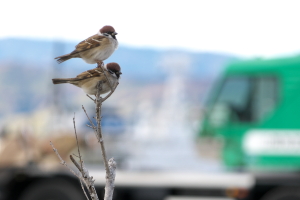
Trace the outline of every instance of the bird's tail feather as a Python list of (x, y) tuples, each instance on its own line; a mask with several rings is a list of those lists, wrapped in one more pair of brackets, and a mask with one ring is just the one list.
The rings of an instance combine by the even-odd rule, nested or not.
[(72, 80), (70, 79), (62, 79), (58, 78), (56, 79), (52, 79), (53, 84), (59, 84), (68, 83), (72, 83)]
[(65, 54), (67, 55), (64, 55), (54, 58), (58, 60), (56, 61), (59, 63), (61, 63), (72, 58), (73, 57), (69, 54)]

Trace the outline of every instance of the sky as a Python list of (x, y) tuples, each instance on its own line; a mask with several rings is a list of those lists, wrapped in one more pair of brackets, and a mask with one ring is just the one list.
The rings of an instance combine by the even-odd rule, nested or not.
[(2, 0), (0, 4), (1, 10), (0, 14), (1, 24), (0, 39), (4, 38), (15, 37), (43, 39), (57, 39), (78, 42), (94, 34), (104, 25), (112, 25), (118, 33), (117, 37), (121, 45), (140, 47), (147, 47), (159, 49), (183, 49), (193, 51), (217, 52), (247, 57), (271, 57), (296, 54), (300, 54), (300, 25), (300, 1), (283, 0), (279, 1), (273, 0), (180, 0), (104, 0), (86, 0), (82, 1), (70, 0), (26, 0), (6, 1)]

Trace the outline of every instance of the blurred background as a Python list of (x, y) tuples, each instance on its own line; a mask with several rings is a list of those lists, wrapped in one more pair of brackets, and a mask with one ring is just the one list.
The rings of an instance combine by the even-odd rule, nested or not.
[[(287, 148), (287, 152), (276, 154), (271, 152), (280, 146), (257, 147), (257, 141), (276, 142), (277, 135), (285, 135), (286, 132), (277, 133), (268, 139), (261, 136), (262, 132), (244, 134), (254, 129), (283, 130), (292, 130), (290, 138), (284, 138), (277, 143), (284, 141), (300, 141), (298, 122), (281, 126), (272, 121), (261, 126), (264, 122), (252, 123), (257, 119), (238, 113), (237, 128), (233, 128), (229, 112), (224, 102), (231, 101), (240, 108), (251, 109), (248, 99), (265, 93), (271, 87), (275, 92), (270, 92), (259, 101), (261, 108), (268, 107), (266, 113), (276, 109), (275, 99), (284, 99), (284, 91), (280, 81), (284, 82), (286, 62), (294, 68), (287, 73), (294, 74), (290, 87), (295, 86), (294, 94), (298, 91), (297, 67), (300, 63), (298, 57), (300, 50), (298, 20), (300, 16), (298, 1), (249, 1), (227, 0), (197, 1), (193, 0), (181, 1), (117, 1), (98, 1), (94, 0), (80, 1), (43, 1), (29, 0), (25, 1), (1, 1), (0, 62), (0, 167), (6, 170), (13, 168), (23, 169), (33, 165), (43, 170), (57, 170), (59, 163), (49, 144), (50, 139), (66, 161), (69, 154), (76, 151), (72, 118), (75, 114), (77, 131), (79, 135), (85, 162), (102, 170), (99, 146), (91, 129), (87, 127), (88, 121), (81, 108), (83, 104), (90, 116), (94, 116), (94, 105), (81, 89), (71, 85), (53, 85), (51, 79), (76, 77), (81, 72), (97, 67), (86, 63), (80, 59), (73, 59), (61, 64), (55, 62), (54, 57), (71, 52), (76, 44), (94, 34), (104, 25), (112, 25), (118, 34), (119, 47), (105, 63), (118, 62), (122, 69), (120, 84), (114, 94), (104, 103), (102, 124), (108, 156), (115, 158), (118, 164), (118, 170), (132, 172), (152, 172), (221, 173), (244, 172), (251, 175), (243, 189), (253, 187), (253, 171), (266, 172), (279, 170), (298, 171), (300, 165), (299, 158), (300, 146), (296, 144), (292, 150)], [(264, 89), (257, 93), (246, 93), (248, 85), (240, 78), (256, 73), (256, 79), (265, 75), (268, 70), (270, 74), (268, 78), (280, 74), (278, 80), (266, 82), (261, 81)], [(247, 197), (242, 189), (238, 194), (226, 190), (229, 197), (242, 199)], [(280, 156), (287, 158), (285, 164), (278, 167)], [(277, 158), (269, 162), (265, 155)], [(233, 79), (227, 79), (230, 74), (234, 75)], [(253, 73), (252, 66), (258, 71)], [(236, 139), (227, 141), (227, 137)], [(264, 71), (265, 66), (272, 66)], [(7, 192), (2, 192), (3, 199)], [(298, 103), (292, 109), (298, 108)], [(226, 127), (219, 124), (226, 123)]]

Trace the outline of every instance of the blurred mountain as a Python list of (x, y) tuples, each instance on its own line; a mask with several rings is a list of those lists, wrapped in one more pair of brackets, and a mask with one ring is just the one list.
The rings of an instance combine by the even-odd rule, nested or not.
[[(192, 69), (194, 77), (206, 77), (218, 72), (221, 67), (229, 61), (237, 58), (235, 56), (213, 53), (206, 53), (200, 52), (198, 53), (179, 50), (161, 50), (149, 49), (126, 47), (121, 45), (115, 52), (106, 62), (117, 62), (121, 65), (123, 73), (123, 77), (138, 78), (144, 79), (146, 77), (150, 79), (157, 75), (161, 75), (159, 68), (160, 61), (164, 55), (178, 53), (187, 55), (191, 60)], [(21, 65), (24, 67), (35, 67), (49, 69), (50, 65), (55, 65), (54, 57), (71, 52), (77, 43), (58, 41), (35, 40), (10, 38), (0, 40), (0, 64), (7, 63), (17, 65)], [(69, 67), (80, 72), (93, 67), (80, 59), (73, 59), (60, 65), (62, 67)]]
[[(68, 53), (72, 51), (77, 43), (61, 41), (55, 41), (24, 39), (9, 38), (0, 40), (0, 89), (1, 93), (0, 108), (0, 117), (8, 113), (21, 112), (29, 112), (35, 109), (42, 104), (46, 104), (47, 101), (53, 102), (55, 100), (52, 94), (62, 92), (57, 90), (57, 87), (53, 87), (51, 79), (55, 77), (72, 77), (86, 70), (96, 67), (96, 65), (91, 65), (86, 63), (80, 59), (72, 59), (59, 65), (55, 62), (54, 57)], [(134, 87), (153, 83), (158, 84), (163, 82), (166, 75), (171, 68), (161, 68), (163, 64), (163, 60), (167, 57), (172, 60), (173, 57), (178, 59), (178, 55), (182, 55), (189, 60), (189, 69), (188, 80), (197, 81), (209, 81), (218, 74), (227, 63), (237, 59), (236, 56), (213, 53), (191, 52), (180, 50), (161, 50), (141, 48), (126, 47), (121, 45), (115, 52), (106, 62), (118, 62), (122, 68), (122, 88), (131, 83)], [(73, 89), (77, 91), (74, 87), (68, 90), (71, 94)], [(61, 86), (61, 88), (69, 86)]]

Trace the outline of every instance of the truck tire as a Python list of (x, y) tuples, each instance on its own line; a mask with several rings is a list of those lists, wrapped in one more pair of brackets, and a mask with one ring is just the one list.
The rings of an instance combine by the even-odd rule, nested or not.
[(274, 189), (273, 189), (265, 194), (261, 199), (262, 200), (300, 200), (300, 187), (279, 187)]
[(84, 200), (85, 198), (82, 190), (78, 182), (78, 187), (74, 186), (71, 182), (61, 179), (53, 179), (55, 180), (49, 179), (51, 180), (44, 180), (34, 183), (24, 190), (19, 199), (20, 200)]

